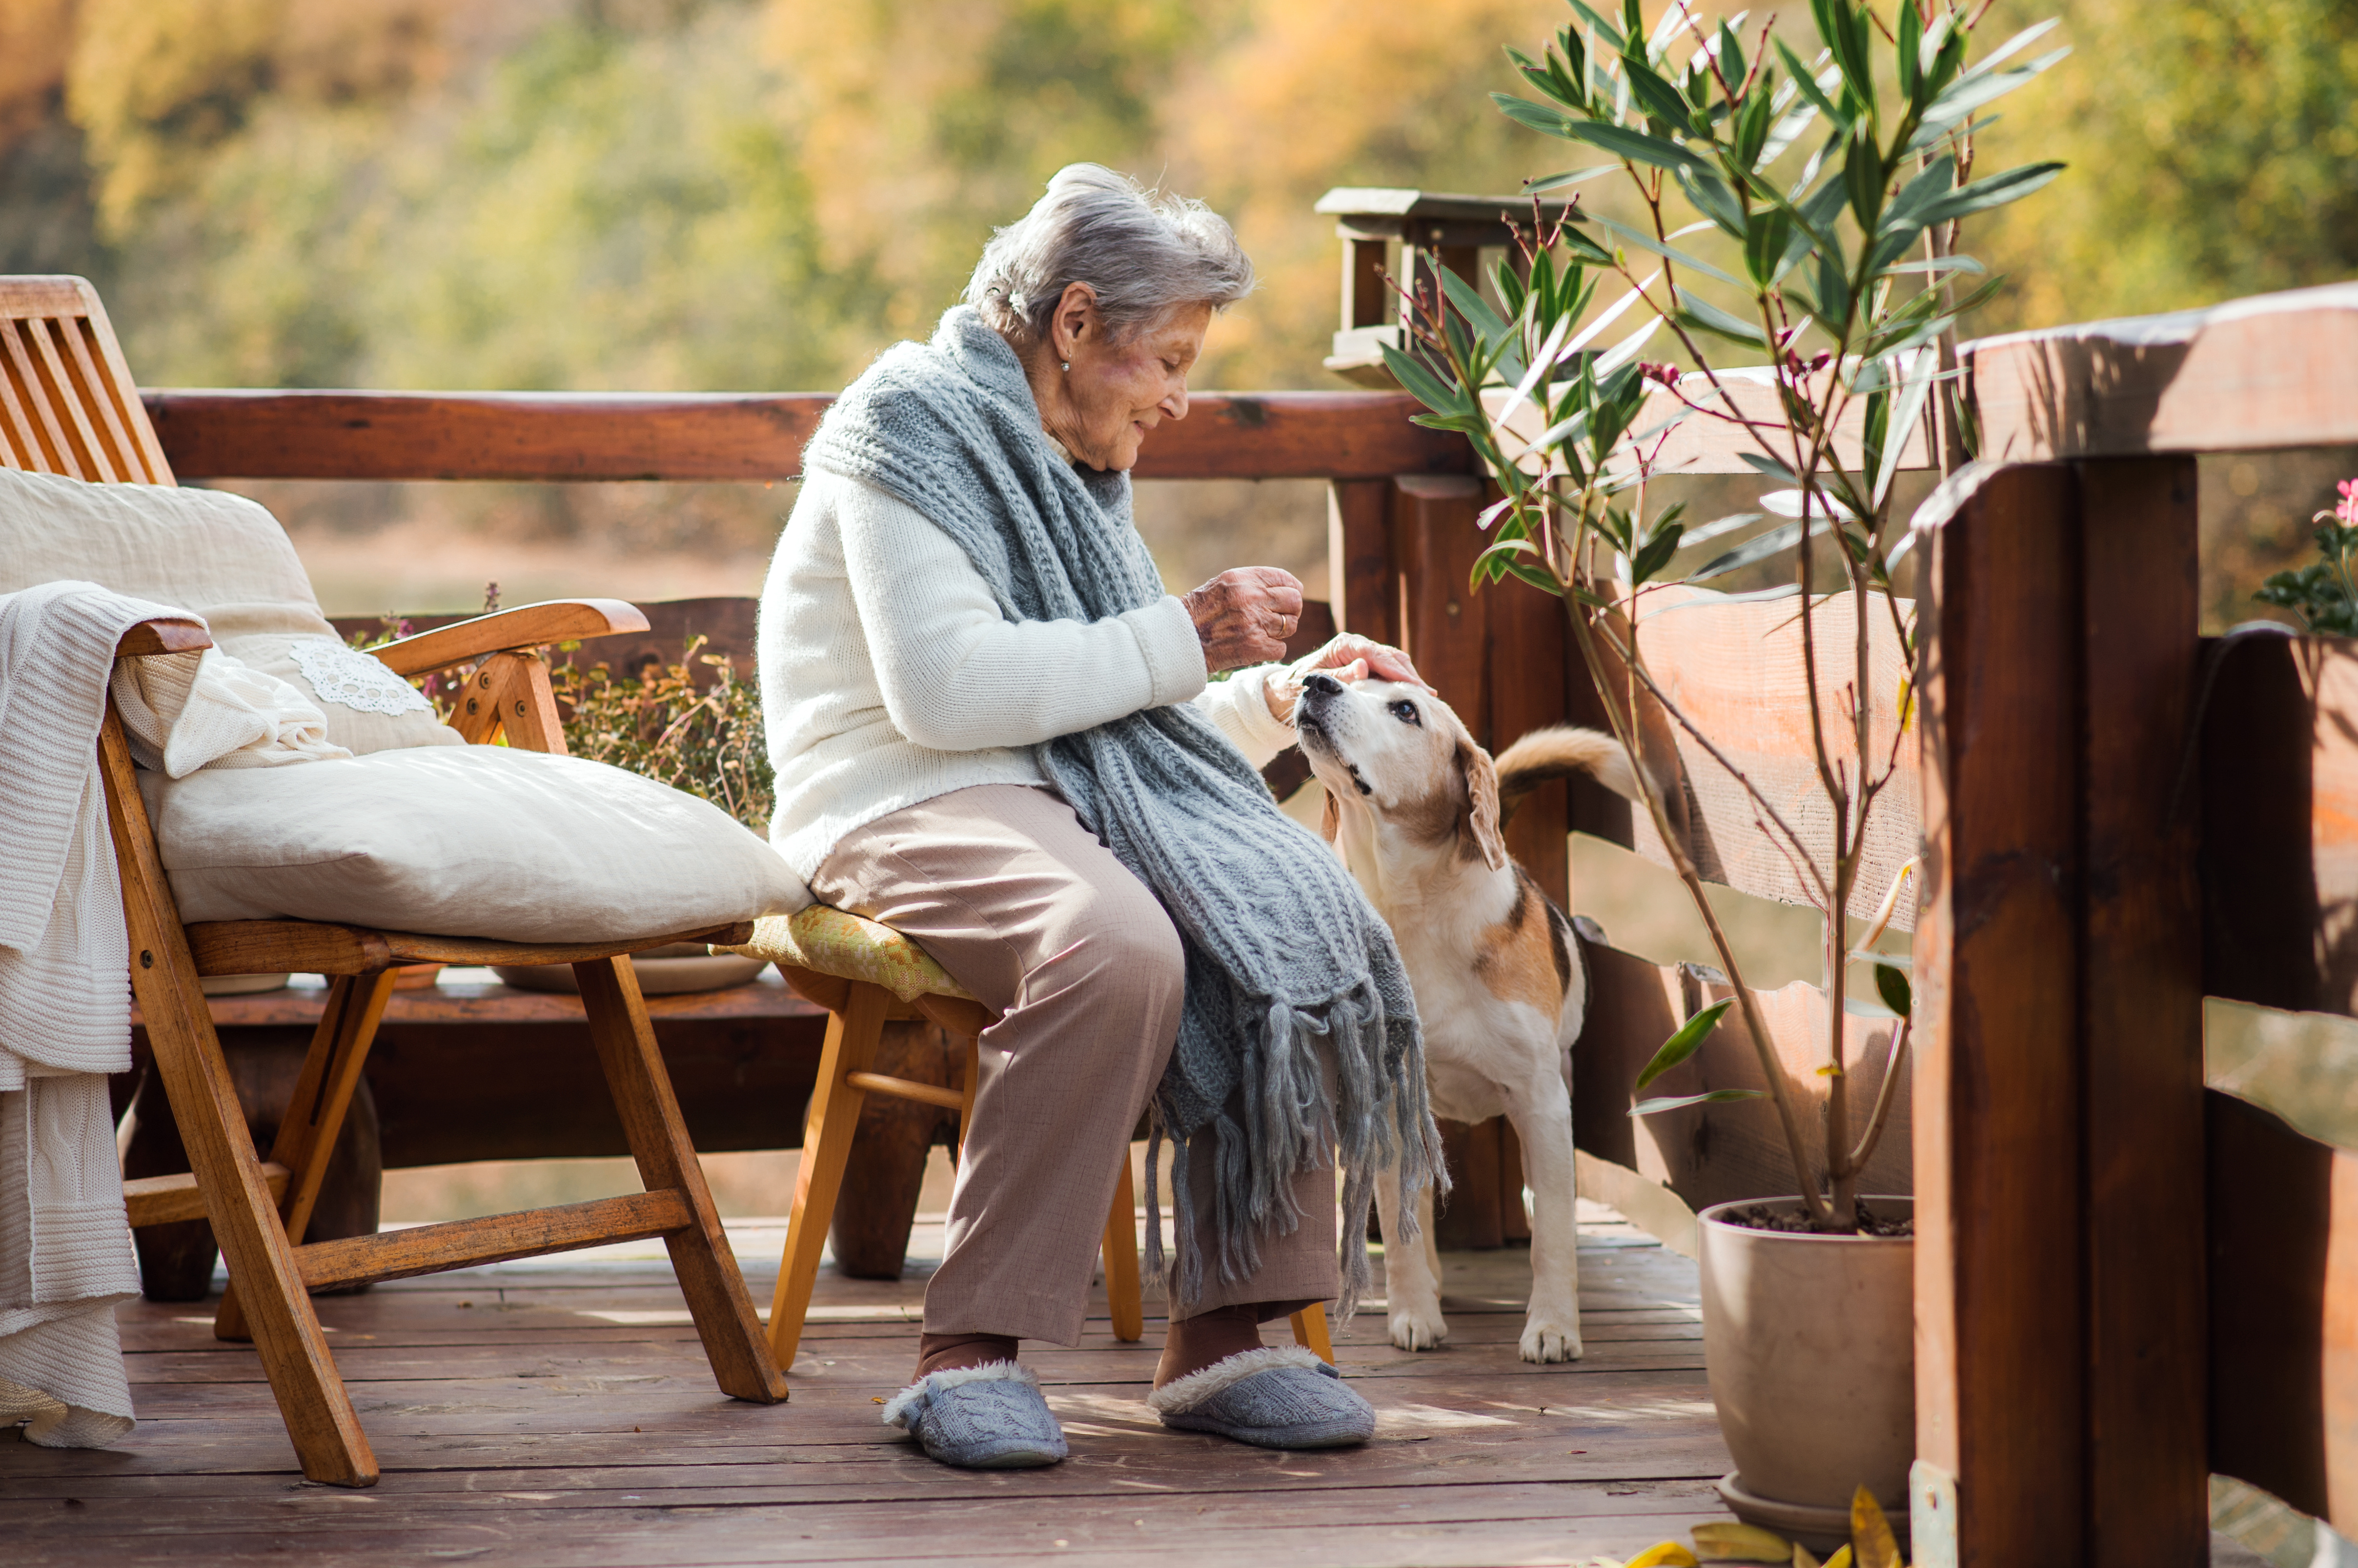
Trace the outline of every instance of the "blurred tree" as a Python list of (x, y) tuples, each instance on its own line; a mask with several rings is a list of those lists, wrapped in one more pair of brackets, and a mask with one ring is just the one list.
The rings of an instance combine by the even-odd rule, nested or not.
[[(2346, 0), (2227, 0), (2222, 4), (2145, 4), (2131, 0), (2071, 0), (2061, 7), (2075, 59), (2022, 93), (1985, 142), (1986, 167), (1998, 169), (2030, 157), (2061, 157), (2071, 164), (2050, 200), (1998, 213), (1977, 243), (1985, 257), (2017, 278), (1979, 326), (1985, 330), (2190, 308), (2250, 294), (2347, 278), (2358, 270), (2358, 6)], [(2025, 0), (2003, 0), (2022, 23), (2055, 12)]]

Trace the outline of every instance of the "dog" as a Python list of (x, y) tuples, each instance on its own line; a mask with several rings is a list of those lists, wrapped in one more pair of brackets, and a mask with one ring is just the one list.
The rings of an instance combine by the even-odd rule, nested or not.
[[(1523, 1360), (1549, 1364), (1581, 1357), (1569, 1054), (1585, 1021), (1587, 979), (1571, 923), (1506, 850), (1502, 823), (1517, 800), (1547, 780), (1584, 773), (1628, 798), (1638, 798), (1637, 783), (1619, 743), (1598, 731), (1562, 726), (1525, 735), (1494, 761), (1445, 703), (1422, 687), (1369, 678), (1347, 685), (1322, 673), (1305, 680), (1296, 716), (1302, 752), (1327, 794), (1323, 830), (1395, 935), (1422, 1015), (1432, 1108), (1437, 1117), (1473, 1123), (1504, 1112), (1520, 1141), (1526, 1182), (1532, 1193), (1532, 1292), (1519, 1348)], [(1429, 1193), (1423, 1202), (1421, 1245), (1398, 1237), (1398, 1176), (1385, 1173), (1377, 1203), (1385, 1249), (1390, 1339), (1403, 1350), (1431, 1349), (1446, 1339)]]

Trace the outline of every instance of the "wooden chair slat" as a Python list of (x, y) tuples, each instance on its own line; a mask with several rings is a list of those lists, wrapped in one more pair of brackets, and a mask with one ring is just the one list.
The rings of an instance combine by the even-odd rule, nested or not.
[(0, 320), (0, 463), (23, 471), (39, 472), (47, 470), (33, 415), (17, 387), (17, 378), (8, 349), (10, 330), (5, 320)]
[(103, 455), (109, 481), (136, 482), (146, 478), (111, 390), (109, 380), (91, 352), (87, 319), (78, 316), (51, 319), (47, 324), (59, 347), (63, 368), (77, 392), (75, 406), (92, 417), (93, 439)]
[(83, 284), (79, 291), (83, 297), (81, 312), (74, 318), (102, 373), (101, 384), (122, 427), (128, 433), (135, 467), (146, 482), (170, 485), (177, 481), (105, 312), (93, 289)]
[(37, 369), (35, 359), (17, 321), (0, 318), (0, 374), (5, 374), (23, 413), (22, 433), (30, 445), (26, 468), (31, 471), (81, 477), (73, 468), (66, 434)]
[(116, 482), (121, 478), (113, 470), (92, 427), (86, 407), (69, 374), (53, 330), (53, 321), (37, 317), (20, 323), (20, 329), (36, 353), (36, 362), (46, 381), (54, 406), (59, 410), (76, 469), (73, 476), (98, 482)]
[(199, 922), (186, 928), (200, 975), (213, 976), (293, 971), (333, 976), (358, 975), (400, 964), (432, 962), (467, 966), (538, 966), (579, 963), (676, 943), (734, 944), (750, 936), (750, 923), (736, 923), (624, 941), (586, 944), (535, 945), (384, 931), (348, 925), (297, 921)]

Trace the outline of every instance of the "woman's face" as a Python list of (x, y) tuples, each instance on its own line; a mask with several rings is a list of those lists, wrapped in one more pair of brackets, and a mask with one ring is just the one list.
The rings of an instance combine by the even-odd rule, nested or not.
[(1116, 341), (1098, 318), (1092, 292), (1078, 283), (1069, 287), (1052, 325), (1047, 355), (1027, 367), (1039, 392), (1044, 425), (1077, 460), (1102, 470), (1127, 470), (1135, 465), (1144, 436), (1163, 419), (1184, 419), (1188, 409), (1186, 377), (1202, 349), (1212, 313), (1209, 304), (1180, 305), (1121, 341)]

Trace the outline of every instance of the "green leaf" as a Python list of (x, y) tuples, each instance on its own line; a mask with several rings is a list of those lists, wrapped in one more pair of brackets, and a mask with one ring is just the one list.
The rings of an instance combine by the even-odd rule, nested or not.
[(1687, 530), (1682, 536), (1681, 549), (1687, 549), (1763, 519), (1768, 514), (1755, 511), (1733, 514)]
[(1885, 210), (1881, 225), (1886, 232), (1914, 224), (1920, 227), (1929, 221), (1919, 214), (1954, 189), (1955, 159), (1945, 154), (1934, 159), (1905, 185)]
[[(1527, 181), (1522, 189), (1529, 194), (1539, 194), (1586, 180), (1600, 175), (1620, 171), (1621, 165), (1615, 163), (1585, 167), (1582, 168), (1560, 172)], [(1586, 222), (1585, 213), (1574, 213), (1574, 222)]]
[(1744, 237), (1747, 269), (1755, 286), (1765, 288), (1778, 280), (1783, 273), (1785, 254), (1792, 238), (1793, 227), (1790, 214), (1780, 207), (1753, 212)]
[(1927, 225), (1947, 222), (2020, 199), (2050, 184), (2066, 166), (2060, 162), (2051, 161), (2022, 166), (1963, 186), (1929, 203), (1921, 220)]
[(1788, 581), (1768, 589), (1736, 594), (1705, 593), (1650, 611), (1640, 617), (1641, 622), (1660, 616), (1693, 609), (1777, 600), (1800, 596), (1800, 583)]
[(1632, 1118), (1654, 1115), (1701, 1104), (1737, 1102), (1766, 1098), (1761, 1091), (1744, 1089), (1720, 1089), (1698, 1095), (1649, 1099), (1637, 1104), (1628, 1113)]
[(1875, 968), (1875, 980), (1878, 993), (1886, 1005), (1898, 1017), (1907, 1018), (1912, 1014), (1912, 989), (1908, 976), (1890, 964), (1877, 964)]
[(1913, 151), (1932, 145), (1976, 109), (2024, 85), (2068, 56), (2071, 49), (2064, 47), (2017, 69), (1987, 74), (1966, 73), (1943, 91), (1924, 114), (1922, 124), (1905, 150)]
[(1745, 211), (1735, 191), (1719, 176), (1682, 169), (1674, 174), (1690, 202), (1721, 231), (1741, 243), (1747, 234)]
[(1620, 125), (1599, 121), (1574, 122), (1566, 120), (1564, 129), (1552, 132), (1570, 139), (1583, 141), (1626, 159), (1670, 169), (1683, 168), (1707, 171), (1711, 166), (1699, 157), (1665, 139)]
[(1654, 577), (1679, 547), (1682, 527), (1673, 522), (1666, 526), (1659, 524), (1632, 562), (1632, 584), (1640, 586)]
[(1630, 225), (1601, 214), (1595, 215), (1598, 223), (1617, 237), (1640, 249), (1665, 258), (1710, 277), (1740, 287), (1739, 280), (1725, 271)]
[(1661, 1076), (1693, 1056), (1727, 1011), (1734, 1006), (1735, 999), (1728, 997), (1700, 1010), (1667, 1040), (1639, 1076), (1634, 1086), (1635, 1090), (1641, 1092)]
[(1800, 481), (1788, 465), (1780, 460), (1750, 450), (1745, 450), (1738, 453), (1739, 458), (1753, 469), (1772, 478), (1779, 480), (1790, 486), (1799, 487)]
[(1682, 579), (1688, 583), (1700, 583), (1776, 556), (1795, 546), (1801, 538), (1802, 523), (1796, 519), (1768, 530), (1714, 558)]
[(1512, 330), (1511, 326), (1480, 294), (1477, 287), (1448, 267), (1437, 268), (1442, 287), (1449, 301), (1481, 337), (1486, 348), (1494, 350)]
[(1446, 415), (1462, 415), (1464, 400), (1457, 390), (1444, 383), (1419, 361), (1389, 342), (1379, 347), (1387, 370), (1418, 400), (1437, 413)]
[(1881, 155), (1868, 128), (1863, 125), (1854, 131), (1844, 168), (1844, 180), (1849, 204), (1862, 229), (1874, 232), (1885, 197), (1885, 178)]
[(1895, 43), (1897, 79), (1900, 93), (1913, 103), (1920, 97), (1923, 84), (1922, 61), (1920, 55), (1922, 39), (1922, 19), (1912, 4), (1903, 4), (1898, 7), (1899, 15)]
[(1584, 123), (1574, 120), (1561, 111), (1530, 102), (1508, 93), (1493, 92), (1490, 95), (1494, 103), (1508, 117), (1531, 129), (1566, 139), (1580, 139), (1576, 130)]
[(1677, 288), (1676, 295), (1682, 308), (1679, 313), (1682, 323), (1764, 351), (1768, 348), (1767, 334), (1761, 327), (1739, 318), (1683, 288)]
[(1690, 105), (1678, 90), (1650, 68), (1642, 59), (1626, 52), (1622, 58), (1624, 71), (1634, 95), (1650, 115), (1681, 131), (1690, 127)]
[(1818, 110), (1840, 131), (1847, 131), (1851, 119), (1818, 84), (1814, 72), (1802, 63), (1782, 38), (1779, 38), (1773, 41), (1792, 81), (1804, 99)]

